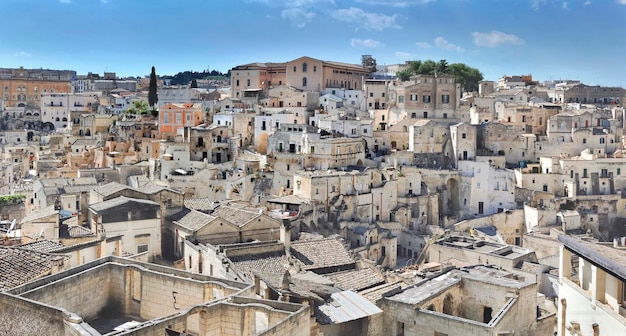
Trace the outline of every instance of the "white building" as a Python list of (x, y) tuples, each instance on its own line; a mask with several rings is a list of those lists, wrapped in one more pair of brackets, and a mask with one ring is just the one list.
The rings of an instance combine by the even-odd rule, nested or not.
[(558, 291), (559, 298), (558, 305), (558, 336), (583, 335), (626, 335), (626, 254), (624, 238), (616, 238), (612, 246), (590, 242), (564, 235), (559, 235), (558, 239), (563, 245), (560, 252)]
[(41, 109), (40, 118), (43, 123), (52, 123), (57, 131), (70, 130), (72, 126), (71, 117), (73, 112), (82, 113), (88, 113), (92, 111), (92, 105), (96, 103), (97, 99), (95, 95), (86, 93), (80, 94), (68, 93), (43, 93), (41, 96)]
[(477, 157), (476, 161), (464, 160), (458, 161), (458, 169), (462, 178), (460, 196), (462, 199), (459, 203), (463, 212), (480, 216), (489, 215), (501, 212), (505, 209), (514, 209), (516, 205), (514, 192), (515, 190), (515, 176), (513, 170), (505, 169), (496, 166), (492, 164), (494, 157), (483, 157), (485, 161), (480, 161), (481, 157)]

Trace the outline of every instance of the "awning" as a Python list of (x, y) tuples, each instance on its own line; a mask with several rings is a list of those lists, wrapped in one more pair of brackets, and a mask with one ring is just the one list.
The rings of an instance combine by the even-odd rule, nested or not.
[(187, 172), (184, 170), (180, 169), (176, 169), (175, 172), (180, 174), (183, 175), (187, 175)]

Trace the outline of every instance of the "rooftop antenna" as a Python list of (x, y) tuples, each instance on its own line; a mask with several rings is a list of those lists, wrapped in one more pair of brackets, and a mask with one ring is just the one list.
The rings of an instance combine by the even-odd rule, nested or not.
[(16, 219), (13, 219), (6, 234), (8, 237), (10, 233), (15, 227), (16, 223)]

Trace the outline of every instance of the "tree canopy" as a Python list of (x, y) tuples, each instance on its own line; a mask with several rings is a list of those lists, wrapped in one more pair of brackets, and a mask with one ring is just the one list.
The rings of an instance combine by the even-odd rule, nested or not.
[(225, 79), (229, 76), (229, 72), (225, 73), (215, 70), (209, 71), (205, 70), (201, 72), (193, 71), (188, 71), (180, 72), (172, 76), (163, 76), (163, 78), (171, 78), (170, 85), (189, 85), (193, 80), (212, 79)]
[(456, 63), (450, 64), (445, 60), (436, 61), (432, 60), (418, 60), (410, 62), (408, 69), (398, 72), (397, 75), (400, 80), (405, 81), (409, 80), (410, 76), (416, 75), (450, 74), (455, 76), (456, 81), (462, 85), (463, 90), (470, 92), (477, 91), (478, 89), (478, 82), (483, 81), (483, 74), (478, 69), (470, 67), (462, 63)]

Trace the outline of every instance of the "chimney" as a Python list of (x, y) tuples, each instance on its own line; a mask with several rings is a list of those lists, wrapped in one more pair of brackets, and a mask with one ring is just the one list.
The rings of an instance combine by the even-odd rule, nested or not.
[(288, 256), (290, 253), (291, 231), (291, 223), (289, 219), (284, 218), (282, 221), (280, 228), (280, 240), (284, 245), (286, 253)]
[(290, 286), (291, 278), (289, 270), (285, 270), (281, 279), (281, 289), (285, 290), (289, 290)]

